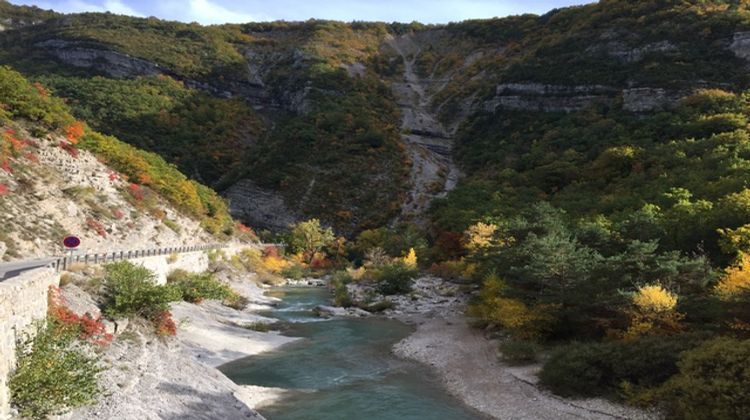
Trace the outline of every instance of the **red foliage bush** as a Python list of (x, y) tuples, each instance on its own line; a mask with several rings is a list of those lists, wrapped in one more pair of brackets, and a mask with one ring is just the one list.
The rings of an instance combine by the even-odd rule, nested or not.
[(39, 158), (35, 153), (29, 152), (25, 154), (25, 158), (30, 161), (34, 163), (39, 163)]
[(461, 256), (465, 255), (466, 251), (464, 247), (464, 236), (461, 232), (443, 231), (438, 236), (435, 245), (439, 251), (441, 259), (456, 259)]
[(262, 254), (264, 258), (272, 257), (276, 258), (280, 258), (280, 254), (278, 249), (276, 246), (270, 245), (271, 246), (267, 246), (263, 251)]
[(145, 195), (143, 190), (140, 185), (134, 183), (130, 183), (128, 186), (128, 191), (131, 196), (136, 200), (138, 201), (142, 201), (144, 199)]
[(312, 259), (309, 265), (310, 268), (315, 269), (327, 269), (333, 267), (333, 262), (329, 259), (324, 256), (316, 255)]
[(102, 224), (98, 221), (94, 219), (90, 218), (86, 221), (87, 228), (88, 227), (93, 230), (100, 236), (106, 239), (107, 235), (107, 234), (106, 230)]
[(0, 196), (9, 194), (10, 192), (10, 190), (8, 186), (4, 184), (0, 184)]
[(64, 130), (66, 138), (74, 145), (78, 143), (79, 139), (83, 136), (85, 131), (85, 127), (83, 123), (79, 121), (77, 121), (67, 126)]
[(172, 336), (176, 335), (176, 325), (172, 317), (171, 312), (167, 311), (163, 311), (156, 315), (152, 320), (154, 324), (156, 334), (160, 336)]
[(50, 286), (48, 296), (48, 313), (54, 320), (60, 330), (71, 330), (79, 333), (79, 338), (101, 346), (110, 344), (113, 338), (112, 334), (106, 333), (106, 328), (100, 316), (93, 318), (89, 313), (79, 316), (67, 307), (62, 296), (59, 288), (54, 286)]
[(41, 83), (37, 82), (33, 82), (33, 86), (39, 93), (42, 97), (47, 97), (49, 96), (49, 92), (46, 87), (44, 87)]
[(77, 148), (72, 144), (61, 141), (59, 144), (59, 147), (64, 150), (71, 156), (76, 159), (79, 155), (79, 152)]
[(116, 209), (112, 209), (112, 215), (115, 219), (120, 220), (124, 217), (124, 213), (122, 210), (115, 208)]

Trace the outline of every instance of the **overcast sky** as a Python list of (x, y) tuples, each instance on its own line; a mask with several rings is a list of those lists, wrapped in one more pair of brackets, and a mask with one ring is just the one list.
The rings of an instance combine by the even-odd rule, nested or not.
[(276, 20), (298, 21), (313, 18), (348, 21), (357, 20), (394, 22), (410, 22), (415, 20), (425, 23), (443, 23), (475, 18), (486, 18), (526, 13), (542, 14), (554, 8), (589, 3), (593, 1), (579, 0), (529, 0), (525, 1), (509, 0), (358, 0), (247, 0), (243, 1), (223, 0), (10, 0), (14, 4), (34, 5), (46, 9), (52, 9), (60, 12), (109, 11), (113, 13), (137, 16), (155, 16), (163, 19), (190, 22), (196, 21), (204, 24)]

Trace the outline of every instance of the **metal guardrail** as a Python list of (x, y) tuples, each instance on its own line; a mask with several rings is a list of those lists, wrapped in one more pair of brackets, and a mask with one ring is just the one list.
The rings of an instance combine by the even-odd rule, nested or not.
[(146, 257), (176, 254), (226, 248), (226, 245), (214, 244), (208, 244), (206, 245), (199, 245), (175, 247), (157, 248), (129, 251), (121, 251), (94, 253), (79, 255), (73, 255), (61, 257), (46, 265), (58, 272), (62, 270), (66, 270), (69, 266), (76, 263), (93, 264), (101, 264)]

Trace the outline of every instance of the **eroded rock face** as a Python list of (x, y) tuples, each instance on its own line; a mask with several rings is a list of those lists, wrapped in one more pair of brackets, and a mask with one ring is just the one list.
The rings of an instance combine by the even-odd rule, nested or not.
[(254, 226), (274, 230), (284, 229), (299, 219), (297, 213), (288, 207), (279, 193), (261, 188), (248, 179), (242, 179), (226, 191), (225, 196), (230, 200), (230, 212), (233, 217), (246, 221)]
[(162, 70), (157, 64), (121, 53), (109, 50), (96, 48), (77, 42), (58, 39), (50, 39), (34, 45), (44, 49), (65, 63), (77, 67), (90, 68), (103, 72), (112, 77), (123, 77), (146, 76), (161, 74)]
[(744, 32), (738, 32), (734, 34), (733, 39), (729, 47), (732, 52), (738, 57), (742, 58), (746, 60), (750, 60), (750, 31), (746, 31)]
[(496, 89), (496, 96), (485, 104), (485, 109), (492, 112), (498, 108), (510, 110), (523, 110), (543, 112), (572, 112), (580, 110), (598, 102), (608, 102), (619, 93), (615, 88), (599, 85), (580, 85), (576, 86), (550, 85), (538, 83), (509, 83), (498, 85)]
[(672, 92), (659, 88), (635, 88), (623, 90), (623, 108), (627, 111), (636, 113), (649, 112), (673, 107), (683, 95), (678, 92)]
[(603, 44), (595, 45), (587, 49), (587, 52), (603, 52), (623, 63), (629, 63), (641, 61), (646, 55), (654, 53), (664, 54), (677, 51), (679, 47), (667, 40), (646, 44), (639, 47), (631, 47), (620, 41), (614, 41)]
[(575, 112), (597, 103), (613, 103), (618, 97), (622, 96), (624, 109), (629, 112), (640, 113), (654, 111), (673, 107), (681, 97), (685, 96), (688, 92), (670, 91), (661, 88), (641, 87), (635, 88), (621, 89), (599, 85), (581, 85), (577, 86), (549, 85), (534, 83), (510, 83), (498, 85), (495, 97), (484, 105), (486, 111), (492, 112), (498, 109), (513, 110), (522, 110), (540, 112)]

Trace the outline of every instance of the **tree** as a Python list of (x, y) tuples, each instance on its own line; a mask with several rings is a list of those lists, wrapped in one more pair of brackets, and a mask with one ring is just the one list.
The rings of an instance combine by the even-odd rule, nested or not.
[(321, 251), (335, 240), (334, 234), (331, 228), (322, 228), (318, 219), (312, 219), (292, 225), (289, 240), (289, 244), (294, 251), (303, 254), (309, 263), (315, 254)]

